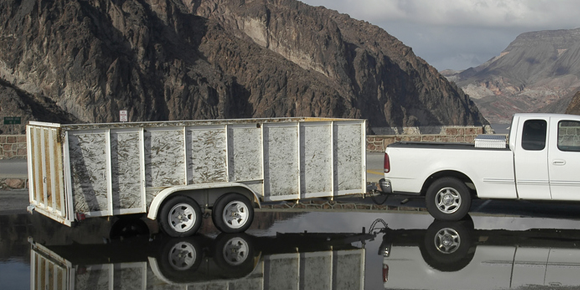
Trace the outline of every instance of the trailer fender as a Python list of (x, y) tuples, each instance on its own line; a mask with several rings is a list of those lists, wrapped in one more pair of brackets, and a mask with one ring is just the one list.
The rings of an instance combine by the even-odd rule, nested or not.
[(260, 200), (257, 193), (245, 184), (239, 183), (211, 183), (209, 184), (198, 184), (175, 186), (167, 188), (159, 192), (151, 202), (147, 216), (149, 219), (154, 220), (156, 219), (160, 208), (164, 201), (170, 196), (176, 193), (181, 192), (199, 190), (207, 190), (225, 188), (232, 188), (239, 187), (243, 188), (247, 190), (253, 194), (253, 200), (258, 206), (259, 209), (261, 206)]

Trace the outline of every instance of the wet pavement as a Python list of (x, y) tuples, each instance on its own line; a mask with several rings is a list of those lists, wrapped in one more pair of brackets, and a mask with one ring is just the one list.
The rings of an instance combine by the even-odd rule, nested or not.
[[(5, 289), (110, 289), (147, 289), (187, 288), (254, 289), (575, 289), (580, 286), (580, 217), (572, 214), (578, 207), (573, 205), (556, 205), (545, 207), (539, 217), (529, 210), (526, 204), (522, 204), (522, 216), (477, 212), (462, 222), (435, 222), (425, 211), (313, 211), (265, 210), (257, 212), (253, 225), (245, 234), (233, 235), (220, 234), (206, 218), (199, 234), (191, 238), (175, 239), (160, 234), (149, 236), (144, 225), (138, 220), (120, 221), (97, 218), (86, 220), (70, 229), (38, 214), (0, 214), (0, 281)], [(504, 206), (513, 209), (517, 204), (493, 206), (487, 203), (488, 208), (500, 211)], [(420, 200), (409, 200), (407, 204), (418, 204)]]

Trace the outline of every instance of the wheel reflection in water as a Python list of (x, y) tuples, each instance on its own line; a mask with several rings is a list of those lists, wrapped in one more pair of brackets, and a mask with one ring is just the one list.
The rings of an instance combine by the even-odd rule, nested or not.
[(187, 270), (195, 264), (197, 254), (194, 246), (187, 242), (179, 242), (173, 246), (170, 251), (168, 257), (170, 265), (176, 270)]
[(223, 256), (226, 262), (232, 266), (236, 266), (241, 264), (248, 258), (249, 254), (249, 246), (247, 242), (242, 238), (238, 237), (234, 237), (227, 241), (223, 249)]
[(457, 251), (461, 244), (461, 238), (457, 231), (451, 228), (443, 228), (436, 233), (434, 240), (435, 248), (440, 252), (446, 254), (451, 254)]

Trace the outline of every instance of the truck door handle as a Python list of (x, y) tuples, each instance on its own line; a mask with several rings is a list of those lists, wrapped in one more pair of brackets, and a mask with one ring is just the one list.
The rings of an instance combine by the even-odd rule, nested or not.
[(564, 160), (553, 160), (553, 165), (560, 166), (562, 166), (566, 164), (566, 161)]

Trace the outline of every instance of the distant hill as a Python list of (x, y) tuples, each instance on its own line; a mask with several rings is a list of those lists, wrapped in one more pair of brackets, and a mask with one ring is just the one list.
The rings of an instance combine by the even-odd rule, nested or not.
[(381, 28), (322, 7), (312, 7), (295, 0), (206, 0), (132, 0), (120, 1), (42, 0), (34, 1), (2, 0), (0, 4), (0, 77), (7, 91), (20, 93), (0, 94), (0, 107), (10, 100), (23, 104), (23, 109), (15, 113), (0, 109), (0, 114), (23, 114), (23, 121), (32, 120), (82, 122), (113, 122), (119, 120), (119, 110), (128, 110), (130, 121), (259, 117), (308, 116), (367, 118), (371, 127), (398, 126), (487, 124), (475, 105), (458, 87), (451, 83), (423, 60), (415, 56), (413, 51)]
[(514, 113), (539, 111), (564, 112), (573, 95), (580, 87), (580, 29), (570, 29), (530, 32), (519, 35), (500, 55), (477, 67), (468, 69), (457, 74), (447, 74), (448, 78), (456, 82), (476, 103), (484, 116), (492, 123), (508, 123)]

